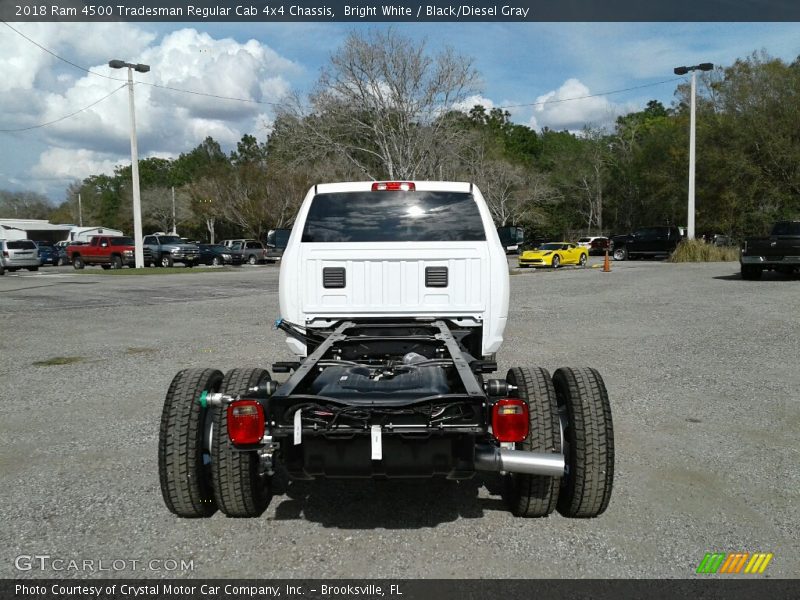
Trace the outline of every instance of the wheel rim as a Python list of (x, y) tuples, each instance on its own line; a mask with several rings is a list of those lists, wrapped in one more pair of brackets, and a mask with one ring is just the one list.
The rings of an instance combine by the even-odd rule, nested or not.
[(618, 250), (614, 252), (614, 259), (618, 260), (622, 260), (623, 256), (624, 258), (624, 253), (622, 250)]
[(162, 267), (169, 267), (169, 260), (167, 257), (163, 257), (165, 258), (162, 258), (161, 263)]
[(215, 266), (219, 266), (220, 262), (220, 259), (216, 257), (215, 256), (212, 260), (212, 264)]
[(556, 255), (553, 259), (552, 264), (553, 264), (553, 268), (558, 268), (560, 263), (560, 258), (557, 256)]
[(255, 256), (251, 255), (248, 260), (248, 261), (250, 265), (254, 265), (256, 262)]
[(587, 261), (587, 258), (585, 254), (582, 254), (580, 260), (580, 266), (585, 266)]

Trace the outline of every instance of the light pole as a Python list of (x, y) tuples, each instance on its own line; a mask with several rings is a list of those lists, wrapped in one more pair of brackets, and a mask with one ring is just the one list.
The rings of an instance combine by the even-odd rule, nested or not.
[(176, 225), (175, 206), (175, 191), (173, 185), (171, 189), (172, 195), (172, 234), (177, 235)]
[(120, 60), (110, 60), (109, 67), (117, 69), (127, 67), (128, 71), (129, 106), (131, 129), (131, 151), (132, 173), (133, 203), (135, 255), (135, 268), (144, 268), (140, 191), (138, 165), (138, 153), (135, 120), (133, 70), (144, 74), (150, 70), (150, 66), (142, 64), (133, 64)]
[(695, 239), (695, 151), (696, 109), (695, 105), (696, 87), (696, 70), (709, 71), (713, 69), (713, 63), (702, 63), (698, 65), (677, 67), (673, 70), (676, 75), (684, 75), (691, 71), (691, 98), (690, 123), (689, 172), (687, 222), (687, 239)]

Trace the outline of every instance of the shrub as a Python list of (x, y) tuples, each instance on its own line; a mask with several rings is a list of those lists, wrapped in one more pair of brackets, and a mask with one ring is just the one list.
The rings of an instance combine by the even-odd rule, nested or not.
[(735, 247), (725, 246), (717, 246), (705, 243), (699, 240), (684, 240), (678, 245), (676, 249), (669, 258), (669, 262), (679, 263), (680, 262), (707, 262), (738, 261), (739, 257), (739, 249)]

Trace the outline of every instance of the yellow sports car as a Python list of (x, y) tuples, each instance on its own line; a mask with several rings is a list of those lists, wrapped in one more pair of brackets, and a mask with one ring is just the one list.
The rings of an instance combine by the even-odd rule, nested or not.
[(519, 256), (518, 261), (518, 267), (534, 267), (549, 266), (556, 268), (562, 265), (566, 265), (570, 264), (585, 267), (588, 260), (588, 249), (577, 245), (573, 243), (563, 242), (552, 242), (543, 244), (537, 249), (523, 251)]

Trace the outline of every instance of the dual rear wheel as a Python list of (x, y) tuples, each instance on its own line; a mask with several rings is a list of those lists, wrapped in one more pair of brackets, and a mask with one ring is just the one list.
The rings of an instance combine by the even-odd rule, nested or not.
[(162, 414), (159, 441), (159, 471), (162, 495), (167, 508), (179, 517), (198, 518), (210, 516), (218, 509), (230, 517), (255, 517), (262, 514), (271, 499), (269, 477), (260, 471), (259, 458), (255, 452), (238, 452), (231, 447), (227, 430), (227, 407), (204, 407), (199, 403), (203, 392), (219, 392), (236, 397), (245, 392), (270, 376), (265, 369), (233, 369), (224, 375), (216, 369), (188, 369), (179, 372), (172, 381), (167, 393)]
[(506, 381), (517, 388), (517, 396), (528, 403), (530, 419), (529, 434), (525, 441), (515, 445), (517, 450), (551, 453), (563, 453), (565, 457), (565, 475), (561, 478), (513, 473), (503, 475), (503, 497), (515, 515), (526, 517), (544, 517), (556, 510), (565, 517), (590, 518), (598, 516), (606, 510), (610, 499), (614, 472), (614, 451), (613, 426), (608, 395), (602, 378), (596, 370), (588, 368), (559, 368), (551, 378), (546, 369), (521, 367), (509, 370)]

